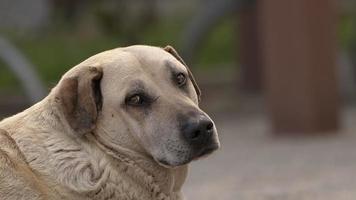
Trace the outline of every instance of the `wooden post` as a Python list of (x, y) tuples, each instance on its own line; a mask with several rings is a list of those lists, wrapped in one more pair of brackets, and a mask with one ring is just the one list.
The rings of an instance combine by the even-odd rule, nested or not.
[(260, 31), (263, 43), (263, 65), (265, 66), (264, 75), (265, 92), (273, 127), (276, 133), (296, 133), (327, 132), (336, 130), (338, 127), (339, 97), (336, 76), (336, 30), (333, 0), (259, 0), (260, 20)]
[(259, 34), (258, 13), (256, 3), (251, 3), (247, 5), (246, 4), (246, 8), (242, 9), (238, 16), (239, 18), (239, 45), (240, 49), (239, 51), (240, 55), (241, 71), (241, 87), (243, 91), (252, 93), (261, 92), (262, 86), (262, 69), (260, 41)]

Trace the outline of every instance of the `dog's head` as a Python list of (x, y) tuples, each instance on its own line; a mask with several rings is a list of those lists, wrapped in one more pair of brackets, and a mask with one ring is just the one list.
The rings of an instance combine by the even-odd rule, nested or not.
[(71, 129), (79, 135), (93, 133), (106, 146), (111, 149), (126, 148), (152, 156), (160, 164), (169, 167), (184, 165), (192, 160), (212, 152), (220, 146), (215, 125), (208, 115), (199, 108), (200, 91), (191, 72), (184, 62), (173, 48), (169, 46), (163, 48), (144, 46), (132, 46), (108, 51), (92, 57), (75, 67), (64, 75), (58, 86), (56, 98), (61, 105), (65, 117)]

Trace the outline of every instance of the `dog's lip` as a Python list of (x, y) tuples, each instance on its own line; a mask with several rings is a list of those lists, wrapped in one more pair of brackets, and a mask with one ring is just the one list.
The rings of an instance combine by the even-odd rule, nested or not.
[(156, 160), (157, 163), (162, 166), (166, 168), (171, 168), (171, 169), (184, 165), (188, 164), (191, 160), (188, 160), (184, 162), (177, 164), (171, 164), (164, 160)]
[(197, 156), (195, 156), (194, 160), (195, 160), (210, 154), (219, 148), (219, 144), (218, 143), (214, 143), (206, 147), (201, 149), (197, 154)]
[(214, 143), (207, 145), (202, 148), (194, 154), (193, 155), (190, 159), (188, 159), (181, 163), (177, 164), (172, 164), (163, 159), (158, 159), (154, 158), (155, 161), (160, 165), (166, 168), (173, 168), (188, 164), (189, 163), (194, 160), (197, 160), (203, 157), (207, 156), (216, 150), (219, 149), (220, 145), (220, 143), (218, 142), (214, 142)]
[(155, 159), (158, 164), (166, 168), (171, 168), (174, 167), (167, 162), (168, 161), (162, 160), (157, 160)]

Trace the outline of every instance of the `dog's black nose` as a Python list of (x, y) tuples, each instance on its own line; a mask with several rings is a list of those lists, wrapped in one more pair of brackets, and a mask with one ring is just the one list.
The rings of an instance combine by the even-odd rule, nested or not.
[(183, 134), (185, 138), (188, 142), (195, 143), (201, 143), (207, 141), (213, 135), (214, 129), (214, 125), (212, 121), (206, 117), (205, 116), (196, 119), (192, 119), (187, 122), (186, 123), (184, 127), (183, 125)]

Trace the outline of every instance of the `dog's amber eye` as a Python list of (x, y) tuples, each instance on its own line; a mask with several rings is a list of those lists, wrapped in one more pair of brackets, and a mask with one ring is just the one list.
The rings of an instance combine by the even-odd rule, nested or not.
[(176, 77), (177, 83), (180, 87), (181, 86), (185, 85), (186, 81), (186, 77), (183, 73), (179, 73)]
[(128, 104), (136, 106), (142, 105), (144, 103), (143, 99), (140, 95), (136, 94), (136, 95), (131, 96), (127, 101)]

